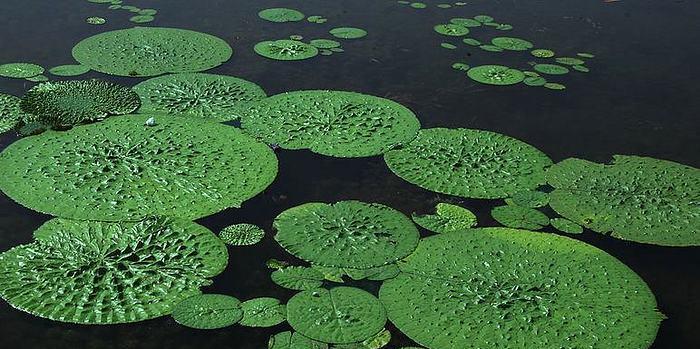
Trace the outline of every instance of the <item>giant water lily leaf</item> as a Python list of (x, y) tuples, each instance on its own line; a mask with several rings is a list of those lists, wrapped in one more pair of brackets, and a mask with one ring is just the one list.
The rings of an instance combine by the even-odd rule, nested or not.
[(545, 168), (551, 165), (551, 160), (543, 153), (530, 145), (516, 139), (500, 134), (483, 130), (434, 128), (421, 130), (415, 140), (403, 148), (386, 153), (384, 157), (390, 169), (400, 177), (409, 182), (431, 191), (470, 198), (503, 198), (520, 191), (534, 189), (545, 182), (544, 176)]
[(367, 269), (392, 263), (410, 254), (414, 250), (420, 234), (409, 218), (398, 211), (380, 204), (355, 201), (342, 201), (334, 204), (316, 203), (308, 203), (288, 209), (276, 217), (274, 224), (277, 234), (275, 238), (283, 248), (299, 258), (321, 266)]
[(286, 149), (307, 149), (320, 154), (341, 157), (358, 157), (378, 155), (398, 145), (412, 140), (420, 127), (420, 123), (413, 112), (397, 103), (383, 98), (351, 92), (337, 91), (297, 91), (272, 96), (256, 104), (242, 117), (242, 126), (245, 131), (269, 143), (275, 143)]
[(441, 233), (460, 231), (465, 230), (477, 224), (477, 218), (473, 213), (467, 209), (456, 205), (445, 203), (437, 203), (435, 214), (420, 215), (414, 214), (412, 218), (417, 224), (426, 229), (434, 232)]
[(23, 118), (23, 113), (21, 110), (20, 105), (21, 99), (17, 97), (8, 94), (0, 93), (0, 133), (8, 131), (14, 128)]
[(83, 65), (102, 73), (121, 76), (153, 76), (170, 73), (198, 72), (213, 68), (230, 59), (232, 55), (232, 49), (225, 41), (212, 35), (183, 29), (152, 27), (135, 27), (101, 33), (85, 39), (78, 43), (72, 50), (73, 57)]
[(92, 79), (41, 83), (29, 90), (22, 98), (20, 106), (25, 113), (33, 115), (32, 120), (41, 122), (45, 124), (60, 127), (70, 126), (86, 122), (98, 121), (114, 115), (122, 115), (131, 113), (138, 109), (141, 103), (138, 95), (129, 88), (105, 81)]
[(217, 329), (227, 327), (237, 323), (243, 318), (243, 311), (240, 301), (234, 297), (226, 295), (216, 294), (200, 294), (185, 299), (176, 305), (173, 309), (172, 315), (176, 322), (184, 326), (199, 329)]
[(402, 273), (381, 285), (380, 299), (386, 307), (389, 318), (403, 333), (418, 343), (430, 349), (459, 348), (612, 348), (647, 349), (653, 341), (663, 317), (657, 310), (654, 296), (641, 278), (618, 260), (593, 246), (562, 236), (504, 228), (482, 228), (460, 233), (441, 234), (423, 239), (417, 250), (400, 265)]
[(671, 246), (700, 246), (700, 171), (696, 168), (668, 161), (644, 157), (617, 155), (609, 165), (595, 163), (575, 158), (567, 159), (553, 166), (547, 173), (547, 181), (556, 189), (550, 195), (550, 206), (561, 215), (596, 232), (610, 234), (616, 238), (644, 243)]
[(86, 324), (108, 324), (140, 321), (169, 314), (173, 306), (185, 298), (200, 293), (200, 287), (211, 284), (209, 278), (218, 274), (226, 267), (228, 260), (226, 247), (212, 232), (192, 222), (159, 218), (133, 223), (116, 223), (54, 219), (41, 226), (35, 233), (35, 242), (10, 249), (0, 255), (0, 296), (14, 307), (34, 315), (58, 321)]
[(288, 321), (294, 330), (312, 339), (328, 343), (351, 343), (363, 341), (373, 336), (381, 331), (386, 321), (386, 316), (384, 308), (377, 298), (365, 291), (357, 288), (347, 287), (338, 287), (330, 289), (313, 289), (300, 292), (289, 300), (287, 307)]
[(151, 215), (164, 215), (195, 219), (232, 207), (237, 207), (266, 188), (275, 178), (277, 171), (277, 159), (269, 147), (256, 141), (235, 128), (224, 125), (183, 118), (155, 116), (156, 126), (145, 126), (146, 121), (154, 116), (142, 114), (112, 117), (100, 123), (76, 127), (66, 132), (49, 132), (37, 137), (28, 137), (13, 143), (0, 154), (0, 189), (17, 202), (38, 211), (70, 218), (112, 221), (138, 219)]
[(176, 74), (153, 78), (137, 84), (133, 89), (141, 97), (142, 105), (139, 112), (144, 113), (155, 112), (195, 117), (222, 122), (238, 119), (241, 112), (245, 110), (249, 103), (260, 100), (266, 97), (265, 92), (256, 84), (245, 80), (230, 76), (199, 73), (190, 73), (188, 74)]
[(280, 303), (279, 299), (268, 297), (262, 297), (246, 301), (241, 304), (244, 313), (243, 318), (240, 322), (240, 325), (252, 327), (271, 327), (286, 321), (286, 306)]

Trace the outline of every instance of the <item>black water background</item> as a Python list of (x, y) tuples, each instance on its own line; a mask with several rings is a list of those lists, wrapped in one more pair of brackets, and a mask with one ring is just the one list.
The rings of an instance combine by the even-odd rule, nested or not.
[[(224, 38), (235, 48), (234, 59), (210, 72), (234, 75), (256, 82), (270, 94), (301, 89), (335, 89), (356, 91), (395, 99), (416, 111), (424, 127), (470, 127), (505, 133), (537, 146), (556, 161), (573, 156), (605, 163), (614, 154), (634, 154), (667, 159), (698, 167), (700, 163), (698, 134), (700, 103), (698, 96), (700, 41), (700, 1), (622, 1), (606, 5), (602, 0), (576, 1), (473, 1), (460, 8), (415, 10), (390, 0), (300, 1), (153, 0), (124, 3), (160, 10), (154, 25), (185, 28), (207, 32)], [(284, 209), (305, 202), (356, 199), (387, 204), (407, 213), (428, 210), (440, 197), (404, 182), (389, 172), (380, 157), (348, 160), (322, 157), (303, 151), (281, 151), (279, 177), (266, 192), (246, 203), (242, 209), (228, 210), (199, 221), (215, 231), (234, 222), (252, 222), (270, 229), (272, 219)], [(236, 326), (218, 331), (196, 331), (179, 326), (167, 317), (135, 324), (115, 326), (77, 326), (48, 321), (19, 312), (3, 302), (0, 306), (0, 348), (264, 348), (268, 336), (288, 328), (284, 324), (271, 329), (253, 329)], [(33, 61), (48, 67), (72, 62), (69, 49), (79, 40), (102, 31), (130, 27), (130, 13), (79, 0), (1, 0), (0, 5), (0, 62)], [(573, 73), (559, 80), (569, 87), (564, 93), (521, 86), (500, 88), (477, 85), (449, 66), (459, 60), (473, 65), (501, 63), (524, 69), (531, 58), (524, 54), (483, 52), (432, 32), (432, 26), (458, 16), (471, 16), (484, 13), (516, 28), (503, 34), (525, 38), (568, 55), (581, 51), (595, 52), (590, 74)], [(588, 232), (575, 237), (606, 250), (640, 274), (656, 295), (661, 309), (669, 318), (662, 325), (654, 349), (700, 348), (699, 248), (667, 248), (625, 242)], [(270, 295), (285, 300), (294, 293), (273, 285), (263, 264), (268, 258), (291, 259), (272, 241), (271, 232), (261, 246), (232, 249), (230, 267), (205, 291), (231, 294), (241, 299)], [(256, 56), (251, 49), (255, 42), (301, 33), (306, 39), (329, 37), (324, 33), (334, 26), (359, 26), (371, 33), (366, 39), (344, 42), (345, 53), (299, 62), (274, 62)], [(0, 194), (0, 251), (31, 241), (31, 232), (49, 217), (27, 210)], [(295, 23), (277, 24), (260, 21), (255, 14), (262, 8), (283, 5), (329, 18), (328, 24)], [(478, 214), (481, 226), (496, 225), (487, 213), (497, 202), (464, 199), (463, 203)], [(0, 79), (0, 91), (20, 95), (34, 84), (20, 80)], [(84, 77), (97, 77), (131, 85), (142, 80), (91, 73)], [(109, 19), (105, 26), (92, 26), (83, 21), (91, 15)], [(392, 348), (410, 344), (406, 338), (393, 331)], [(438, 45), (443, 41), (457, 44), (459, 50), (444, 50)], [(0, 150), (15, 139), (7, 134), (0, 136)], [(484, 30), (473, 36), (486, 39), (500, 33)]]

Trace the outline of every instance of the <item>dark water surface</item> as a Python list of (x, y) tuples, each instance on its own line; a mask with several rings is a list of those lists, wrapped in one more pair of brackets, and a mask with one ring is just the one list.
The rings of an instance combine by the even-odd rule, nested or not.
[[(153, 25), (191, 29), (214, 34), (228, 41), (235, 50), (232, 60), (210, 72), (237, 76), (260, 84), (269, 94), (302, 89), (330, 89), (349, 90), (391, 98), (413, 109), (425, 128), (439, 126), (487, 129), (513, 136), (536, 146), (557, 161), (573, 156), (606, 163), (613, 154), (634, 154), (671, 160), (699, 167), (700, 99), (698, 95), (700, 44), (700, 1), (626, 0), (606, 5), (602, 0), (575, 1), (543, 0), (507, 1), (476, 0), (461, 8), (416, 10), (389, 0), (312, 0), (294, 1), (188, 0), (123, 1), (127, 4), (160, 10)], [(263, 262), (270, 258), (293, 260), (272, 240), (271, 220), (284, 209), (306, 202), (354, 199), (387, 204), (406, 213), (429, 210), (440, 197), (402, 181), (388, 170), (381, 157), (361, 159), (334, 159), (302, 151), (281, 151), (279, 177), (267, 191), (243, 205), (199, 221), (215, 231), (235, 222), (251, 222), (265, 227), (269, 235), (261, 245), (231, 249), (230, 265), (205, 292), (228, 293), (243, 300), (268, 295), (286, 300), (295, 293), (272, 284)], [(216, 331), (197, 331), (177, 325), (168, 317), (134, 324), (114, 326), (82, 326), (58, 323), (27, 315), (2, 302), (0, 309), (0, 348), (265, 348), (269, 335), (289, 329), (285, 324), (266, 330), (236, 326)], [(1, 0), (0, 5), (0, 62), (29, 61), (48, 67), (72, 62), (70, 50), (77, 41), (102, 31), (130, 27), (128, 11), (109, 11), (107, 6), (80, 0)], [(465, 61), (472, 65), (500, 63), (525, 69), (528, 53), (491, 53), (462, 45), (455, 51), (439, 48), (440, 41), (459, 42), (433, 33), (432, 27), (453, 17), (487, 14), (516, 28), (510, 32), (483, 31), (479, 38), (500, 34), (521, 37), (561, 53), (592, 52), (598, 56), (589, 63), (591, 74), (572, 73), (558, 80), (569, 88), (562, 92), (522, 86), (500, 87), (478, 85), (450, 67), (453, 62)], [(577, 238), (604, 249), (638, 272), (655, 293), (661, 310), (669, 317), (661, 326), (654, 349), (700, 348), (700, 248), (668, 248), (620, 241), (587, 231)], [(370, 35), (363, 39), (343, 42), (345, 53), (298, 62), (269, 61), (252, 53), (252, 46), (259, 41), (299, 34), (308, 39), (328, 36), (325, 31), (336, 26), (355, 26), (367, 29)], [(33, 212), (0, 195), (0, 252), (31, 240), (31, 232), (50, 217)], [(330, 19), (323, 25), (304, 22), (279, 24), (258, 20), (256, 13), (262, 8), (287, 5), (310, 15), (322, 15)], [(481, 227), (497, 224), (487, 214), (497, 201), (465, 200), (463, 204), (477, 213)], [(22, 80), (0, 79), (0, 92), (20, 95), (33, 84)], [(80, 78), (97, 77), (132, 85), (143, 79), (117, 78), (92, 72)], [(390, 349), (412, 343), (395, 330)], [(94, 26), (84, 23), (87, 16), (105, 16), (107, 25)], [(16, 139), (10, 134), (0, 135), (0, 150)], [(444, 1), (425, 1), (433, 5)], [(369, 283), (364, 288), (376, 291)]]

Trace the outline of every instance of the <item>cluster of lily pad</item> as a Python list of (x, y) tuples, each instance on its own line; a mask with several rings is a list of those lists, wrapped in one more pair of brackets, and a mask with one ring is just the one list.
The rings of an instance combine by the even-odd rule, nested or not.
[[(87, 0), (88, 2), (109, 5), (107, 9), (114, 10), (126, 10), (134, 14), (129, 19), (131, 22), (139, 24), (146, 23), (153, 21), (158, 12), (156, 9), (148, 8), (144, 9), (131, 5), (124, 4), (122, 0)], [(105, 19), (101, 17), (90, 17), (85, 20), (88, 24), (100, 25), (106, 23)]]

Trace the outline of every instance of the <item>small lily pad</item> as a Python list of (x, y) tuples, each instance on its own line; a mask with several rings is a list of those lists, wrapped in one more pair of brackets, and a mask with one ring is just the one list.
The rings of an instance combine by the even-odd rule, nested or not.
[(467, 71), (471, 68), (470, 67), (468, 64), (461, 62), (457, 62), (452, 64), (452, 68), (458, 70), (463, 71)]
[(577, 71), (580, 72), (586, 73), (590, 72), (590, 69), (588, 67), (581, 65), (575, 65), (571, 66), (572, 69)]
[(450, 23), (458, 25), (469, 28), (476, 27), (478, 27), (482, 25), (482, 23), (474, 19), (470, 18), (461, 18), (457, 17), (459, 18), (454, 18), (450, 19)]
[(8, 63), (0, 65), (0, 76), (3, 77), (23, 79), (39, 75), (44, 72), (44, 68), (38, 65), (30, 63)]
[(254, 47), (254, 51), (258, 54), (269, 59), (285, 61), (291, 61), (308, 59), (318, 55), (319, 51), (316, 47), (313, 46), (300, 41), (283, 39), (284, 40), (265, 41), (257, 43)]
[(569, 57), (557, 57), (555, 60), (557, 63), (571, 66), (576, 65), (582, 65), (586, 62), (582, 60), (577, 58)]
[(569, 69), (565, 67), (559, 65), (551, 64), (537, 64), (533, 66), (533, 69), (541, 73), (551, 75), (563, 75), (569, 73)]
[(555, 52), (551, 50), (547, 49), (535, 49), (530, 52), (532, 56), (540, 58), (550, 58), (555, 56)]
[(550, 220), (550, 225), (559, 231), (564, 233), (571, 234), (579, 234), (583, 233), (583, 227), (574, 222), (567, 219), (561, 218), (554, 218)]
[(446, 203), (437, 203), (435, 214), (425, 215), (417, 215), (414, 213), (412, 217), (415, 223), (428, 230), (438, 233), (444, 233), (462, 231), (476, 225), (477, 221), (476, 216), (469, 210), (460, 206)]
[(271, 274), (271, 278), (274, 283), (285, 288), (295, 290), (305, 290), (319, 287), (323, 284), (324, 276), (319, 272), (313, 268), (290, 266), (275, 271)]
[(480, 83), (492, 85), (512, 85), (517, 84), (523, 81), (525, 77), (523, 73), (519, 70), (499, 65), (483, 65), (481, 66), (473, 67), (466, 73), (470, 78)]
[(328, 39), (314, 39), (309, 42), (310, 44), (311, 45), (320, 49), (328, 49), (337, 48), (341, 46), (341, 43), (337, 41)]
[(494, 18), (490, 16), (486, 15), (478, 15), (473, 17), (475, 20), (481, 23), (489, 23), (494, 21)]
[(129, 22), (130, 21), (134, 23), (145, 23), (152, 22), (155, 18), (156, 17), (149, 15), (145, 15), (141, 14), (139, 15), (133, 16), (129, 18)]
[(519, 38), (509, 37), (497, 37), (492, 40), (492, 44), (496, 46), (500, 47), (506, 50), (519, 51), (525, 51), (530, 49), (534, 46), (531, 42)]
[(446, 49), (454, 50), (458, 47), (450, 43), (449, 43), (444, 42), (440, 44), (440, 46)]
[(49, 69), (49, 73), (58, 76), (76, 76), (84, 74), (90, 71), (89, 67), (78, 64), (69, 64), (67, 65), (62, 65), (54, 67)]
[(303, 20), (306, 16), (301, 12), (293, 9), (285, 8), (268, 8), (270, 9), (265, 9), (259, 12), (258, 16), (263, 19), (272, 22), (280, 23), (291, 22), (295, 22)]
[(482, 45), (481, 41), (478, 40), (473, 38), (465, 38), (461, 41), (464, 43), (471, 46), (478, 46)]
[(519, 228), (533, 230), (538, 230), (549, 224), (549, 218), (543, 213), (535, 209), (531, 208), (513, 205), (498, 206), (491, 210), (491, 214), (494, 219), (503, 225), (512, 228)]
[(535, 208), (542, 207), (547, 205), (549, 201), (549, 197), (547, 193), (542, 192), (538, 191), (522, 191), (513, 194), (510, 198), (505, 200), (510, 204), (513, 204), (524, 207)]
[(328, 32), (335, 37), (345, 39), (358, 39), (364, 37), (368, 35), (367, 31), (359, 28), (349, 27), (340, 27), (334, 28)]
[(441, 24), (434, 26), (434, 30), (438, 33), (443, 35), (452, 36), (462, 36), (466, 35), (470, 32), (468, 28), (460, 25), (449, 23), (451, 24)]
[(249, 300), (242, 303), (241, 307), (243, 311), (243, 317), (240, 321), (240, 325), (251, 327), (272, 327), (286, 321), (286, 306), (277, 299), (268, 297), (262, 297)]
[(544, 85), (543, 86), (548, 89), (553, 90), (565, 90), (566, 88), (566, 86), (562, 84), (558, 83), (555, 83), (549, 82)]
[(189, 327), (199, 329), (217, 329), (227, 327), (238, 323), (243, 317), (244, 313), (239, 300), (232, 296), (217, 294), (203, 294), (190, 297), (177, 304), (173, 309), (172, 315), (175, 321), (180, 324)]
[(504, 51), (504, 49), (500, 47), (493, 45), (482, 45), (478, 47), (485, 51), (490, 52), (500, 52)]
[(219, 234), (219, 236), (226, 244), (234, 246), (245, 246), (257, 244), (259, 242), (264, 238), (265, 232), (259, 227), (252, 224), (243, 223), (239, 224), (236, 224), (225, 227)]
[(547, 83), (547, 80), (540, 76), (536, 76), (538, 77), (526, 77), (522, 82), (528, 86), (532, 86), (536, 87), (543, 86)]
[(101, 17), (89, 17), (85, 20), (88, 24), (97, 25), (102, 25), (106, 23), (106, 19), (105, 19)]

